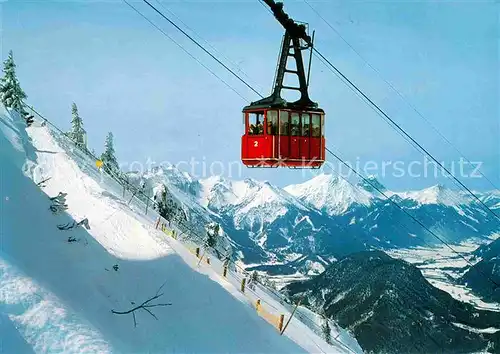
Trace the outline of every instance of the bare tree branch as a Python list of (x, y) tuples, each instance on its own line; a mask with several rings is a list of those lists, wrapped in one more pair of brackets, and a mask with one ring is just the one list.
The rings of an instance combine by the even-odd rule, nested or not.
[(144, 307), (145, 312), (146, 311), (157, 320), (158, 320), (158, 319), (155, 314), (150, 311), (147, 307)]
[(160, 287), (156, 293), (157, 296), (162, 289), (166, 283), (168, 281), (165, 281)]
[[(160, 303), (152, 304), (151, 302), (159, 298), (165, 294), (160, 292), (161, 290), (166, 283), (165, 281), (159, 288), (154, 296), (148, 299), (139, 305), (132, 308), (126, 311), (121, 311), (111, 310), (112, 314), (123, 315), (132, 313), (134, 321), (134, 327), (138, 326), (137, 325), (135, 312), (141, 309), (147, 312), (154, 318), (158, 320), (157, 316), (149, 308), (169, 306), (173, 304), (169, 303)], [(134, 302), (131, 303), (134, 304)]]

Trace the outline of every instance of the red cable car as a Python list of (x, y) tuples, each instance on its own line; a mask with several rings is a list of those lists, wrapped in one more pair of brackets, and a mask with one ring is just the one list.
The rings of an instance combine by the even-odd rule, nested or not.
[[(282, 3), (276, 3), (272, 0), (264, 0), (271, 8), (276, 18), (284, 27), (285, 31), (276, 73), (273, 93), (268, 97), (254, 102), (243, 108), (245, 133), (242, 137), (242, 145), (241, 152), (243, 164), (249, 167), (279, 167), (302, 168), (319, 168), (325, 162), (324, 112), (316, 103), (311, 101), (308, 94), (309, 73), (306, 79), (302, 54), (302, 50), (311, 49), (312, 56), (313, 41), (306, 31), (306, 27), (302, 24), (297, 24), (284, 13)], [(280, 96), (283, 89), (300, 91), (300, 99), (295, 102), (288, 102)], [(284, 86), (283, 82), (286, 74), (297, 75), (299, 87)], [(287, 69), (288, 58), (292, 56), (296, 63), (293, 69)]]

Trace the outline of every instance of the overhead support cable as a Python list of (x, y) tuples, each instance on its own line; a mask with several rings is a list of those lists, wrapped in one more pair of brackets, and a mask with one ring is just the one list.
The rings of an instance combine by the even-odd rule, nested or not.
[[(484, 206), (493, 215), (500, 220), (500, 218), (487, 206), (468, 188), (454, 176), (424, 148), (414, 139), (407, 133), (362, 91), (338, 69), (323, 55), (317, 49), (313, 47), (314, 53), (325, 63), (330, 67), (341, 77), (343, 81), (351, 87), (356, 93), (360, 97), (370, 104), (373, 109), (391, 123), (391, 126), (401, 132), (404, 138), (411, 142), (416, 147), (426, 154), (445, 171), (457, 181), (464, 189)], [(422, 222), (412, 215), (391, 198), (390, 198), (373, 183), (359, 173), (327, 147), (326, 150), (333, 156), (350, 169), (367, 183), (384, 196), (399, 209), (419, 225), (470, 265), (472, 264), (463, 254), (456, 250), (448, 243), (428, 228)], [(192, 40), (215, 60), (231, 73), (239, 78), (248, 87), (262, 97), (253, 87), (238, 76), (229, 68), (204, 48), (190, 36), (172, 22), (156, 8), (150, 4), (147, 0), (142, 0), (155, 9), (159, 14)], [(484, 276), (492, 282), (498, 288), (500, 285), (483, 272), (479, 270), (478, 271)], [(160, 29), (149, 20), (148, 20), (151, 24)], [(246, 99), (240, 95), (241, 99)], [(142, 13), (141, 16), (145, 17)], [(345, 178), (341, 176), (345, 181)], [(133, 7), (127, 3), (129, 6)]]
[[(238, 72), (239, 72), (249, 80), (251, 80), (248, 74), (246, 74), (239, 64), (235, 62), (226, 56), (206, 40), (198, 33), (194, 29), (189, 26), (178, 16), (172, 11), (164, 5), (161, 0), (156, 0), (157, 3), (166, 11), (170, 14), (176, 19), (187, 29), (195, 35), (199, 40), (203, 42), (215, 52), (225, 59), (226, 61), (231, 63), (235, 67), (236, 67)], [(262, 92), (262, 88), (258, 84), (254, 86), (257, 86)]]
[(249, 84), (230, 68), (209, 51), (202, 45), (170, 19), (159, 10), (147, 0), (142, 0), (157, 13), (183, 34), (189, 39), (197, 46), (201, 49), (218, 63), (222, 66), (234, 76), (241, 82), (251, 90), (262, 98), (264, 97)]
[(179, 43), (163, 30), (138, 10), (126, 0), (123, 0), (126, 4), (142, 17), (154, 27), (175, 44), (189, 56), (219, 80), (227, 87), (235, 93), (244, 100), (248, 100), (242, 96), (239, 92), (230, 85), (223, 79), (207, 66), (192, 54), (188, 51)]
[(371, 105), (381, 117), (385, 119), (394, 129), (412, 142), (420, 151), (426, 155), (444, 171), (470, 195), (483, 206), (484, 209), (492, 215), (500, 222), (500, 217), (492, 210), (474, 193), (447, 168), (440, 162), (426, 149), (419, 143), (396, 122), (383, 110), (369, 97), (354, 83), (348, 78), (329, 60), (320, 52), (314, 47), (313, 51), (331, 67), (338, 75), (364, 99), (364, 101)]
[[(370, 68), (375, 72), (382, 81), (393, 91), (422, 119), (449, 145), (462, 157), (471, 165), (473, 164), (453, 143), (430, 122), (405, 96), (390, 82), (384, 78), (379, 70), (372, 65), (362, 56), (360, 52), (356, 50), (338, 30), (312, 5), (309, 0), (303, 0), (311, 9), (332, 31), (336, 33), (347, 46)], [(499, 189), (491, 180), (480, 171), (478, 171), (481, 175), (494, 189)]]
[[(367, 183), (396, 207), (424, 229), (431, 235), (442, 243), (454, 253), (467, 263), (467, 264), (472, 267), (475, 265), (467, 259), (462, 253), (456, 250), (447, 242), (443, 238), (439, 236), (431, 230), (419, 220), (402, 207), (395, 201), (391, 198), (381, 189), (374, 183), (365, 177), (355, 169), (347, 163), (340, 157), (328, 148), (326, 148), (327, 152), (329, 153), (345, 166), (359, 177), (366, 183)], [(497, 288), (500, 287), (500, 284), (498, 283), (480, 269), (473, 268), (484, 276)]]

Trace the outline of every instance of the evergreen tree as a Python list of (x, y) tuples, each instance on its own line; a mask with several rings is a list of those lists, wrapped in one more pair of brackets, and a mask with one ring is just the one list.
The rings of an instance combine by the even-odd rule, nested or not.
[(4, 66), (3, 71), (4, 75), (0, 82), (0, 98), (5, 107), (10, 108), (16, 111), (24, 117), (29, 114), (25, 110), (23, 100), (27, 98), (27, 96), (21, 88), (15, 72), (16, 66), (13, 57), (13, 53), (14, 52), (10, 51), (8, 57), (4, 62)]
[(250, 289), (255, 290), (257, 282), (258, 284), (259, 282), (259, 276), (257, 272), (258, 271), (253, 271), (250, 275), (249, 279), (247, 284)]
[(79, 115), (78, 108), (74, 102), (72, 105), (72, 129), (69, 135), (70, 137), (78, 147), (85, 149), (86, 147), (86, 139), (85, 137), (86, 133), (83, 127), (83, 123), (82, 119)]
[(273, 290), (277, 290), (276, 283), (272, 280), (267, 275), (263, 275), (261, 276), (260, 277), (261, 283), (267, 287)]
[(104, 168), (108, 173), (112, 173), (112, 172), (116, 173), (119, 172), (119, 168), (117, 160), (115, 156), (115, 153), (113, 141), (113, 135), (110, 131), (106, 137), (105, 146), (105, 150), (103, 154), (101, 156), (101, 160), (102, 160), (104, 164)]
[(222, 260), (222, 256), (221, 253), (218, 248), (219, 243), (218, 241), (219, 237), (220, 225), (216, 223), (212, 223), (205, 229), (207, 230), (207, 234), (206, 241), (205, 240), (206, 247), (213, 249), (217, 258)]
[(166, 186), (167, 185), (162, 185), (161, 190), (154, 197), (156, 204), (156, 208), (159, 214), (164, 218), (169, 221), (179, 221), (181, 222), (187, 220), (187, 218), (182, 207), (176, 202)]
[(210, 224), (207, 228), (207, 234), (206, 243), (208, 247), (215, 248), (217, 245), (217, 240), (219, 233), (220, 227), (218, 224), (214, 223), (215, 224)]
[(161, 216), (167, 220), (171, 220), (169, 218), (169, 211), (167, 207), (166, 197), (167, 193), (167, 189), (165, 185), (163, 185), (161, 190), (160, 193), (154, 196), (154, 199), (157, 203), (157, 208), (158, 212)]
[(329, 321), (327, 317), (325, 312), (323, 312), (323, 323), (321, 327), (322, 330), (323, 338), (328, 344), (332, 344), (331, 331), (330, 324), (329, 326)]

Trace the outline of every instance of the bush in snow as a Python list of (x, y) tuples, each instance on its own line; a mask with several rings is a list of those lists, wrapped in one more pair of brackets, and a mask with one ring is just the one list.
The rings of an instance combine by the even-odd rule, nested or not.
[(72, 105), (72, 128), (69, 134), (69, 136), (77, 146), (83, 149), (86, 149), (86, 133), (83, 127), (83, 123), (82, 119), (79, 115), (77, 106), (74, 102)]
[(29, 114), (25, 110), (23, 100), (27, 98), (27, 96), (23, 90), (21, 89), (20, 84), (17, 78), (15, 69), (16, 67), (13, 57), (13, 53), (14, 52), (10, 51), (8, 57), (4, 62), (4, 66), (3, 71), (4, 75), (0, 82), (0, 98), (5, 107), (12, 109), (16, 111), (24, 117), (25, 117)]
[(104, 168), (106, 172), (118, 174), (119, 172), (119, 166), (117, 160), (115, 156), (115, 152), (112, 132), (109, 132), (106, 138), (105, 143), (105, 152), (101, 155), (101, 159), (104, 164)]

